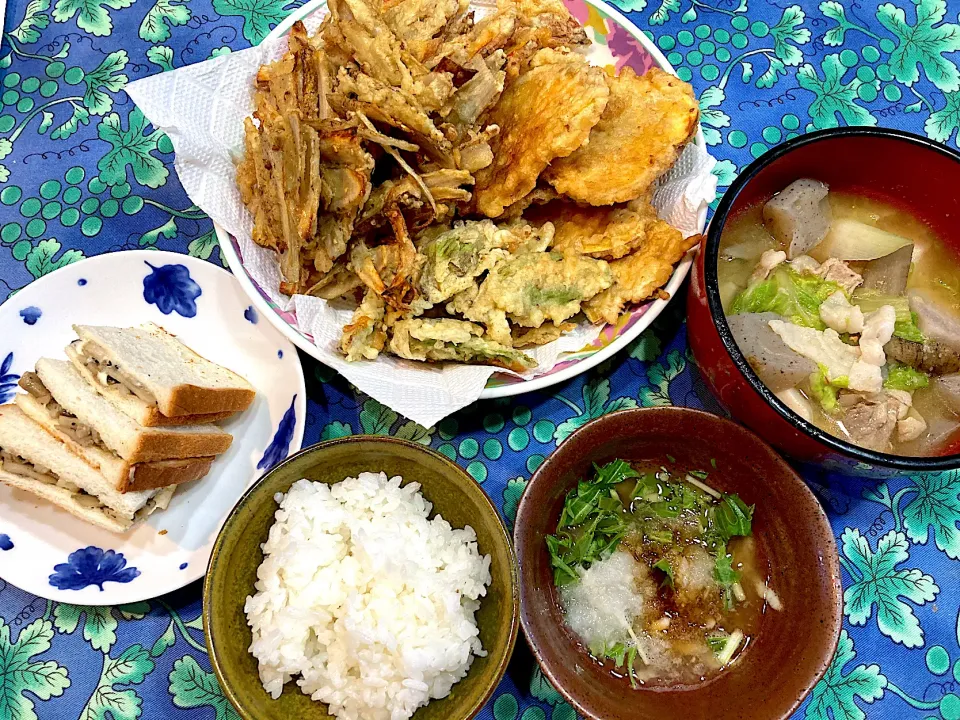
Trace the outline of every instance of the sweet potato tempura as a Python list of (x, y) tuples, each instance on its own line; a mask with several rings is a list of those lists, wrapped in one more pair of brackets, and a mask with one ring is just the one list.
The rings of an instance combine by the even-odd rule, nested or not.
[(699, 108), (690, 85), (655, 67), (639, 77), (628, 67), (624, 67), (616, 78), (610, 78), (610, 100), (600, 120), (590, 133), (588, 143), (567, 157), (554, 161), (543, 175), (557, 191), (578, 201), (594, 205), (606, 205), (633, 200), (645, 193), (659, 177), (674, 165), (683, 147), (694, 135), (698, 126)]

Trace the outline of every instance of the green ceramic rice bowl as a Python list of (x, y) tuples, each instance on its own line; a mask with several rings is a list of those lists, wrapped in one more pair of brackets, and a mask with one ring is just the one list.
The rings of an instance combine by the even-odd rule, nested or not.
[(519, 605), (516, 561), (507, 532), (493, 504), (478, 485), (464, 470), (438, 453), (417, 444), (386, 437), (354, 436), (315, 445), (294, 455), (268, 473), (243, 496), (226, 521), (214, 546), (204, 586), (204, 623), (211, 663), (226, 696), (244, 720), (325, 720), (331, 717), (325, 704), (313, 701), (291, 680), (276, 701), (261, 686), (256, 659), (247, 651), (253, 638), (243, 609), (247, 596), (254, 593), (258, 567), (263, 559), (260, 545), (266, 541), (278, 505), (273, 496), (285, 492), (301, 477), (333, 485), (363, 472), (385, 472), (390, 478), (400, 474), (404, 484), (419, 481), (424, 498), (433, 504), (432, 516), (439, 513), (456, 529), (469, 524), (476, 532), (480, 554), (491, 555), (491, 583), (476, 615), (480, 639), (487, 656), (474, 659), (466, 677), (454, 685), (450, 695), (420, 708), (412, 717), (416, 720), (468, 720), (477, 714), (501, 680), (515, 644), (518, 629)]

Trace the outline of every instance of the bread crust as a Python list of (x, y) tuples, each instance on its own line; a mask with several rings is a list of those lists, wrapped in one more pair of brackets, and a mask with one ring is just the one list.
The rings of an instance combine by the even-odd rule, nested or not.
[[(74, 347), (70, 345), (65, 350), (67, 357), (75, 368), (96, 391), (120, 410), (144, 427), (158, 427), (178, 425), (193, 425), (218, 423), (249, 407), (255, 396), (255, 392), (249, 391), (250, 396), (242, 407), (235, 402), (236, 408), (216, 411), (207, 411), (210, 405), (207, 401), (200, 404), (202, 411), (197, 413), (186, 412), (175, 416), (168, 416), (162, 413), (158, 406), (149, 404), (135, 396), (126, 396), (125, 402), (118, 402), (115, 394), (98, 382), (91, 371), (84, 363)], [(212, 392), (220, 392), (195, 387), (206, 395)], [(197, 403), (191, 399), (195, 408)]]
[(134, 465), (131, 472), (127, 477), (127, 481), (116, 488), (122, 493), (143, 491), (178, 485), (200, 479), (208, 473), (215, 458), (194, 458), (177, 461), (165, 461)]
[(231, 446), (233, 437), (227, 433), (188, 434), (165, 432), (161, 428), (156, 432), (139, 435), (136, 442), (131, 444), (124, 459), (133, 464), (164, 460), (208, 457), (222, 454)]
[(246, 410), (254, 401), (255, 391), (238, 388), (209, 389), (186, 384), (174, 387), (168, 397), (157, 399), (162, 414), (175, 420), (177, 424), (185, 424), (179, 421), (182, 416), (209, 415), (213, 413), (230, 415)]

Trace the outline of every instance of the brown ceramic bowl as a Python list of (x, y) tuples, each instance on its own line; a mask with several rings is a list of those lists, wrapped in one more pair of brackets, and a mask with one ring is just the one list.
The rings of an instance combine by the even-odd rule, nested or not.
[[(673, 407), (627, 410), (609, 414), (587, 424), (571, 435), (532, 477), (518, 506), (514, 536), (520, 570), (521, 624), (537, 661), (553, 685), (584, 717), (596, 720), (659, 720), (666, 718), (725, 720), (773, 720), (789, 717), (825, 672), (836, 649), (842, 621), (839, 564), (833, 534), (823, 510), (807, 486), (772, 449), (747, 429), (706, 412)], [(565, 625), (544, 538), (555, 531), (566, 494), (598, 464), (617, 459), (668, 462), (668, 455), (676, 459), (676, 468), (709, 470), (708, 484), (721, 491), (739, 494), (745, 502), (757, 505), (752, 526), (760, 561), (768, 565), (771, 586), (783, 601), (783, 611), (765, 610), (756, 637), (729, 668), (700, 685), (631, 688), (627, 679), (615, 677), (591, 657)]]
[(424, 496), (453, 527), (472, 526), (477, 534), (479, 552), (491, 555), (492, 581), (476, 615), (480, 639), (488, 655), (474, 660), (466, 677), (457, 683), (448, 697), (433, 701), (413, 714), (413, 720), (470, 720), (480, 711), (502, 678), (514, 647), (518, 631), (518, 600), (516, 563), (509, 536), (493, 504), (473, 478), (443, 455), (417, 444), (389, 437), (354, 436), (317, 444), (295, 454), (266, 474), (244, 495), (228, 517), (215, 543), (204, 586), (203, 616), (211, 665), (225, 694), (243, 720), (332, 720), (325, 704), (313, 701), (291, 681), (286, 684), (280, 697), (274, 701), (259, 683), (257, 663), (248, 651), (252, 636), (243, 610), (246, 597), (253, 593), (258, 567), (262, 561), (261, 544), (265, 542), (278, 506), (274, 494), (285, 492), (301, 477), (332, 484), (364, 472), (385, 472), (390, 476), (402, 475), (405, 483), (419, 481)]

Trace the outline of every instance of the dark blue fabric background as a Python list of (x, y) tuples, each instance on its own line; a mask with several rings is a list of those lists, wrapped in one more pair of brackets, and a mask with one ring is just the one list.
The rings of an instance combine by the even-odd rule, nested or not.
[[(298, 3), (270, 0), (14, 0), (7, 5), (0, 69), (0, 298), (59, 266), (86, 256), (129, 248), (156, 247), (221, 261), (210, 221), (188, 200), (173, 172), (170, 143), (143, 121), (123, 91), (126, 82), (256, 43)], [(617, 0), (616, 5), (648, 33), (702, 98), (703, 124), (722, 188), (754, 157), (796, 133), (841, 124), (892, 125), (954, 144), (960, 120), (959, 3), (931, 0), (879, 3), (700, 0)], [(828, 508), (842, 554), (846, 620), (837, 661), (798, 714), (813, 720), (877, 718), (960, 718), (960, 647), (958, 643), (960, 479), (956, 474), (901, 479), (881, 484), (801, 469)], [(133, 607), (93, 610), (49, 603), (0, 582), (0, 720), (235, 718), (210, 672), (199, 625), (200, 585)], [(310, 399), (305, 443), (360, 432), (402, 435), (428, 444), (460, 462), (490, 494), (511, 524), (523, 484), (541, 460), (579, 424), (618, 407), (669, 404), (715, 408), (689, 363), (680, 299), (629, 351), (551, 392), (477, 404), (428, 430), (411, 425), (304, 356)], [(522, 641), (507, 675), (482, 719), (567, 720), (576, 716), (536, 670)], [(32, 647), (16, 654), (25, 631), (38, 637)]]

